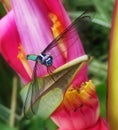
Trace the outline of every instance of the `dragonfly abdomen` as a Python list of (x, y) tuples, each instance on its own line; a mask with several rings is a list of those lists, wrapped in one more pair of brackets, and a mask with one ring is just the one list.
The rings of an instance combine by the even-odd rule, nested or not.
[(30, 55), (31, 54), (27, 55), (26, 59), (27, 57), (27, 61), (28, 60), (36, 61), (37, 59), (37, 55), (32, 54)]

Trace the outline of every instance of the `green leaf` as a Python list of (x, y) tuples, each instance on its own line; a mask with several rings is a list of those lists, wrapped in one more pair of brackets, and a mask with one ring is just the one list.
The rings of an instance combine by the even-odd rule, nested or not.
[[(10, 116), (11, 112), (10, 114), (10, 109), (7, 108), (1, 104), (0, 105), (0, 119), (5, 122), (8, 123), (9, 121)], [(16, 120), (18, 120), (18, 116), (16, 114)]]
[(106, 95), (107, 91), (106, 93), (107, 90), (106, 81), (102, 82), (101, 81), (101, 85), (100, 83), (96, 88), (96, 89), (100, 102), (101, 115), (105, 118), (106, 118)]
[(0, 119), (5, 122), (8, 122), (9, 121), (10, 111), (10, 110), (5, 107), (1, 104), (0, 105)]
[(111, 21), (111, 17), (113, 8), (113, 1), (109, 0), (106, 1), (108, 2), (101, 0), (92, 0), (93, 3), (95, 7), (99, 14), (99, 16), (103, 18), (105, 23), (105, 20), (108, 24), (108, 21), (110, 25)]
[(92, 22), (107, 28), (111, 28), (111, 21), (109, 20), (104, 19), (103, 17), (97, 14), (96, 16), (95, 14), (94, 20), (93, 18)]
[(6, 12), (1, 2), (0, 3), (0, 18), (6, 14)]
[(0, 129), (3, 130), (18, 130), (16, 128), (12, 128), (0, 122)]
[[(57, 130), (57, 127), (52, 120), (48, 118), (49, 119), (43, 120), (38, 116), (34, 116), (36, 117), (31, 119), (32, 120), (27, 120), (31, 122), (29, 123), (28, 123), (26, 127), (26, 124), (24, 128), (21, 129), (26, 130), (24, 129), (31, 130), (39, 130), (37, 129), (44, 130)], [(25, 119), (24, 122), (26, 121)]]
[[(45, 119), (49, 117), (61, 103), (63, 99), (64, 94), (67, 89), (67, 88), (81, 68), (85, 63), (86, 65), (86, 61), (88, 61), (88, 57), (89, 56), (86, 55), (82, 56), (73, 60), (74, 61), (69, 62), (66, 64), (55, 70), (51, 75), (52, 76), (48, 75), (42, 78), (38, 78), (38, 82), (40, 86), (39, 85), (40, 92), (38, 92), (37, 100), (33, 101), (34, 108), (35, 106), (37, 107), (38, 105), (38, 110), (37, 114), (42, 118)], [(27, 95), (28, 88), (31, 87), (31, 81), (29, 84), (25, 86), (23, 90), (21, 92), (21, 96), (24, 103)], [(25, 105), (27, 105), (26, 108), (28, 115), (28, 117), (32, 116), (31, 103), (31, 97), (32, 91), (30, 91), (30, 97), (29, 102)]]

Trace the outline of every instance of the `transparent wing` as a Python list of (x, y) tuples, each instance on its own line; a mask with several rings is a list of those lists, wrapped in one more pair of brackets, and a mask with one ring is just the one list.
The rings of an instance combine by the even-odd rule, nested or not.
[[(82, 25), (83, 27), (85, 23), (86, 25), (86, 21), (90, 20), (90, 17), (86, 15), (86, 12), (85, 12), (79, 16), (74, 22), (71, 23), (73, 24), (71, 24), (61, 33), (45, 48), (42, 52), (42, 53), (46, 53), (56, 46), (62, 42), (62, 39), (66, 38), (69, 34), (71, 34), (69, 38), (70, 39), (68, 40), (73, 39), (75, 38), (76, 40), (77, 32), (78, 31), (82, 32), (81, 31), (81, 28), (83, 28)], [(74, 44), (73, 42), (72, 44)]]
[[(33, 113), (32, 112), (30, 107), (29, 109), (29, 107), (31, 103), (32, 88), (32, 82), (29, 87), (27, 92), (26, 97), (23, 108), (24, 116), (25, 118), (30, 119), (28, 118), (32, 117)], [(26, 112), (30, 109), (30, 114)]]
[(28, 119), (32, 117), (33, 115), (38, 113), (39, 103), (40, 105), (40, 99), (43, 95), (47, 89), (46, 87), (45, 87), (48, 82), (48, 84), (53, 81), (54, 82), (52, 78), (53, 77), (49, 77), (45, 82), (42, 77), (41, 79), (40, 77), (40, 81), (37, 77), (38, 77), (37, 74), (38, 71), (41, 71), (41, 67), (40, 63), (36, 60), (34, 67), (32, 78), (33, 79), (28, 88), (28, 89), (24, 105), (24, 116)]
[[(37, 99), (37, 96), (39, 95), (37, 95), (39, 92), (40, 87), (38, 86), (41, 84), (38, 83), (37, 76), (37, 69), (39, 66), (38, 67), (39, 64), (37, 60), (36, 61), (34, 68), (32, 77), (33, 81), (31, 82), (29, 87), (27, 93), (24, 105), (24, 114), (26, 118), (30, 118), (32, 115), (37, 113), (38, 108), (38, 104), (33, 105)], [(27, 115), (28, 108), (30, 112), (29, 111)]]

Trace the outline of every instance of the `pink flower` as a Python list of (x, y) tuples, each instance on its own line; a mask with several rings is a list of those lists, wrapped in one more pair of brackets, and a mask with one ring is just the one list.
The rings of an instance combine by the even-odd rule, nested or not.
[(2, 19), (0, 21), (0, 52), (5, 59), (8, 63), (18, 74), (22, 79), (23, 77), (23, 80), (28, 81), (30, 80), (30, 78), (27, 73), (22, 64), (19, 58), (17, 57), (19, 52), (18, 48), (20, 43), (20, 40), (16, 25), (15, 21), (14, 20), (14, 16), (13, 11), (11, 12), (6, 16)]
[[(12, 0), (13, 10), (0, 21), (0, 51), (3, 56), (11, 67), (16, 71), (24, 82), (24, 83), (28, 83), (31, 79), (34, 66), (35, 62), (27, 61), (26, 56), (28, 54), (34, 54), (39, 55), (55, 37), (61, 33), (71, 22), (60, 0), (19, 0)], [(85, 65), (78, 74), (64, 96), (64, 100), (57, 110), (52, 114), (52, 118), (56, 123), (59, 127), (60, 130), (71, 130), (88, 129), (95, 130), (93, 129), (100, 130), (107, 130), (108, 128), (104, 120), (100, 117), (99, 112), (99, 102), (95, 90), (95, 88), (91, 81), (88, 81), (87, 70), (87, 65)], [(68, 39), (71, 37), (71, 32), (67, 37), (67, 39), (62, 41), (61, 46), (57, 46), (51, 50), (52, 54), (55, 53), (59, 56), (54, 60), (54, 66), (57, 68), (67, 62), (72, 60), (85, 54), (79, 36), (75, 38)], [(47, 72), (46, 67), (42, 65), (40, 71), (38, 71), (38, 77), (45, 75)], [(73, 46), (70, 47), (71, 43), (74, 43)], [(66, 53), (62, 53), (64, 48)]]
[(87, 82), (83, 82), (80, 87), (79, 85), (76, 89), (71, 86), (72, 87), (68, 89), (64, 97), (64, 99), (61, 105), (56, 110), (52, 115), (51, 117), (54, 122), (59, 126), (59, 130), (108, 130), (108, 127), (105, 121), (100, 117), (100, 113), (99, 102), (96, 94), (95, 87), (92, 82), (93, 81), (89, 81)]
[[(15, 71), (19, 73), (20, 77), (26, 82), (30, 81), (29, 80), (28, 76), (29, 77), (31, 78), (33, 66), (34, 66), (34, 63), (29, 63), (25, 60), (25, 56), (23, 53), (23, 49), (25, 52), (25, 54), (38, 54), (52, 41), (54, 37), (64, 30), (64, 28), (68, 26), (70, 23), (70, 21), (61, 3), (62, 2), (58, 0), (54, 1), (50, 0), (51, 1), (41, 1), (39, 2), (38, 0), (34, 1), (24, 1), (20, 0), (22, 1), (13, 1), (14, 12), (12, 11), (4, 18), (1, 21), (1, 25), (0, 23), (1, 28), (0, 30), (7, 30), (5, 32), (1, 31), (1, 36), (0, 40), (1, 46), (1, 50), (3, 57), (5, 57), (9, 58), (9, 63), (15, 70)], [(57, 67), (74, 58), (84, 54), (84, 51), (81, 44), (74, 44), (69, 50), (70, 52), (66, 58), (60, 55), (59, 59), (55, 60), (54, 63), (56, 67)], [(23, 66), (22, 70), (24, 67), (26, 71), (24, 74), (23, 69), (21, 72), (21, 67), (19, 72), (18, 67), (19, 63), (18, 64), (14, 62), (14, 58), (15, 58), (19, 61), (19, 58), (22, 62)], [(13, 48), (13, 46), (9, 46), (9, 42), (18, 47), (14, 48), (16, 53), (17, 54), (11, 54), (14, 56), (10, 57), (10, 59), (9, 56), (10, 55), (6, 53), (13, 53), (11, 48)], [(43, 75), (47, 72), (46, 68), (42, 66), (42, 70), (38, 76)], [(55, 47), (55, 50), (52, 52), (56, 51), (56, 53), (60, 53), (60, 48)], [(73, 41), (71, 40), (67, 42), (69, 43), (65, 45), (62, 46), (65, 48)], [(14, 41), (11, 41), (13, 40), (7, 38), (6, 36), (7, 34), (9, 38), (14, 35)], [(20, 40), (17, 40), (16, 37), (19, 37), (20, 35)], [(80, 43), (79, 37), (76, 42)], [(16, 36), (16, 32), (18, 32), (18, 36)], [(22, 5), (22, 10), (19, 5)], [(73, 56), (73, 51), (76, 52)], [(65, 19), (62, 19), (64, 15)], [(9, 24), (9, 21), (11, 21), (11, 24)], [(6, 28), (7, 25), (10, 28)], [(8, 33), (12, 30), (14, 30), (10, 33)], [(31, 65), (29, 67), (28, 63), (29, 64)], [(58, 10), (62, 10), (62, 12), (60, 11)], [(81, 48), (79, 49), (76, 48)], [(4, 50), (6, 49), (7, 51)]]

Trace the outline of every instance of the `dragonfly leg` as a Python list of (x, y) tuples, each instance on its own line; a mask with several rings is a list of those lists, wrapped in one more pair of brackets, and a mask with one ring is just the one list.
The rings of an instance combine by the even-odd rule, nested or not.
[(48, 73), (54, 81), (55, 81), (55, 80), (52, 74), (54, 73), (52, 72), (56, 69), (53, 65), (48, 67), (47, 66), (47, 71)]

